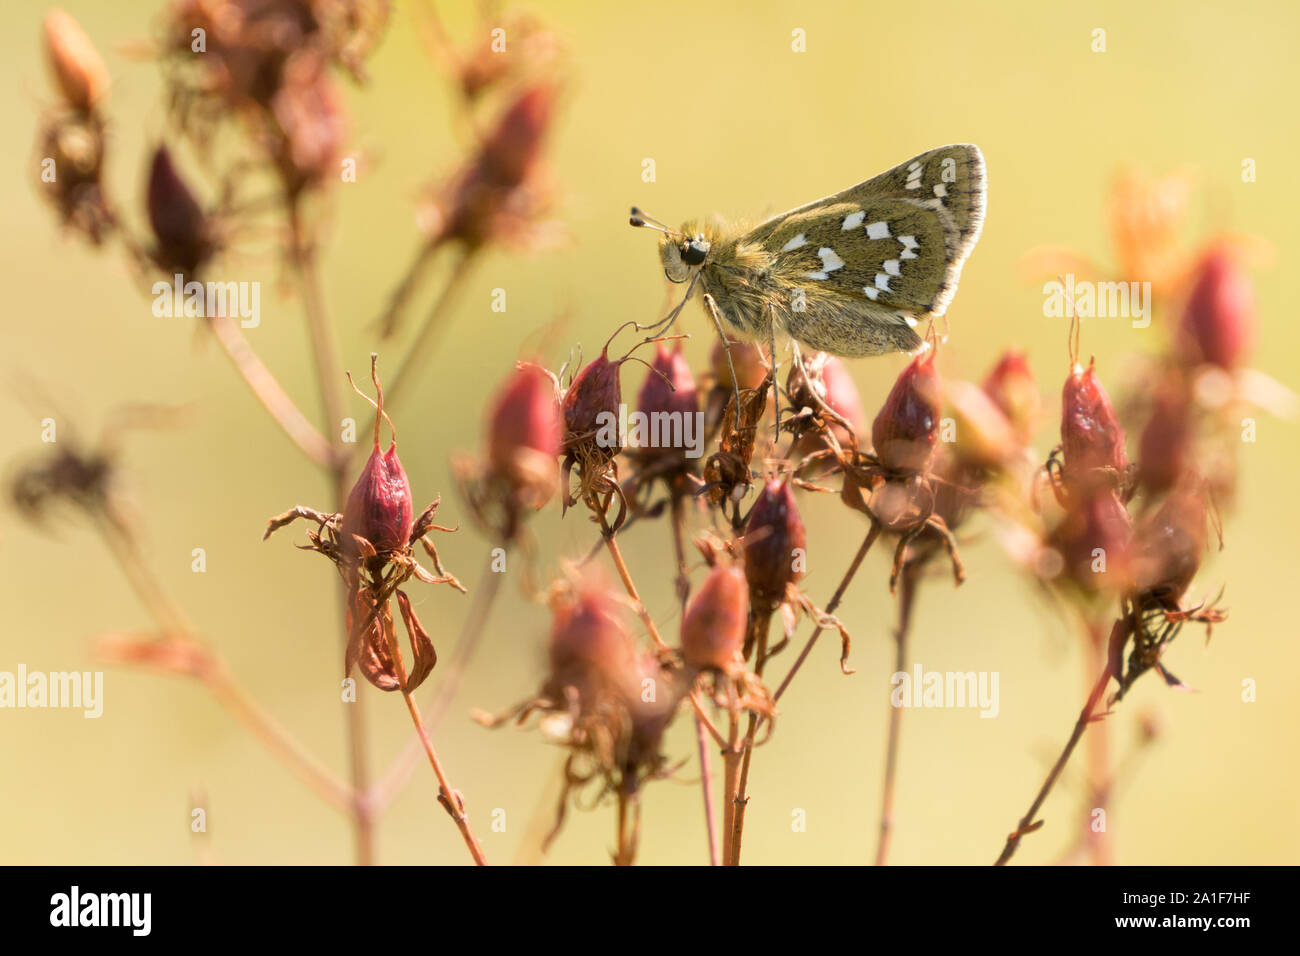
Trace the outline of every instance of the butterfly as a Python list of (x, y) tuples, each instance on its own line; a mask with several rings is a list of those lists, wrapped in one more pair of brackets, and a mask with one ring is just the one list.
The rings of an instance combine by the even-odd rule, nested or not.
[(944, 315), (956, 291), (963, 266), (980, 235), (984, 217), (986, 188), (985, 163), (978, 147), (964, 143), (929, 150), (867, 181), (768, 220), (751, 229), (693, 221), (674, 231), (633, 207), (630, 223), (660, 231), (659, 252), (666, 277), (674, 283), (692, 282), (682, 305), (698, 284), (704, 303), (723, 336), (764, 343), (787, 337), (812, 349), (848, 358), (919, 350), (924, 342), (916, 330), (920, 323)]

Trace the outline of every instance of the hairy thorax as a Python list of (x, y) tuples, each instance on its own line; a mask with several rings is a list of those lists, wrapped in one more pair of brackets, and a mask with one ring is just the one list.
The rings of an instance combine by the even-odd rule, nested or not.
[(774, 257), (758, 243), (746, 243), (735, 238), (724, 238), (717, 227), (702, 226), (696, 228), (713, 242), (710, 255), (703, 265), (700, 280), (702, 292), (712, 298), (728, 331), (746, 339), (764, 342), (771, 336), (771, 323), (775, 317), (779, 329), (785, 326), (780, 317), (784, 307), (770, 295), (769, 273)]

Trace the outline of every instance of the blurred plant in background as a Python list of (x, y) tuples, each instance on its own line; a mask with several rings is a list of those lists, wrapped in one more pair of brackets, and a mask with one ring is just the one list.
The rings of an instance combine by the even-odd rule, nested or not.
[[(11, 494), (22, 515), (43, 521), (51, 504), (73, 503), (96, 527), (154, 618), (154, 634), (109, 633), (95, 643), (102, 659), (197, 677), (288, 767), (351, 820), (360, 864), (374, 862), (374, 828), (424, 754), (438, 777), (439, 801), (463, 835), (473, 860), (487, 862), (468, 819), (467, 800), (453, 788), (435, 752), (434, 736), (468, 669), (480, 662), (507, 556), (519, 555), (525, 593), (550, 609), (549, 661), (534, 693), (499, 718), (476, 713), (489, 726), (540, 714), (539, 728), (565, 751), (564, 783), (549, 844), (572, 803), (615, 803), (615, 864), (633, 864), (642, 827), (640, 789), (679, 772), (687, 757), (666, 751), (665, 731), (691, 714), (710, 863), (741, 863), (751, 768), (758, 747), (774, 737), (779, 702), (827, 628), (840, 635), (840, 668), (846, 676), (852, 640), (836, 613), (868, 553), (884, 537), (894, 551), (887, 592), (896, 596), (895, 673), (906, 673), (921, 581), (937, 573), (965, 579), (959, 535), (993, 533), (1017, 562), (1028, 585), (1077, 625), (1094, 667), (1079, 720), (998, 862), (1041, 824), (1040, 809), (1084, 735), (1090, 739), (1087, 808), (1103, 807), (1116, 781), (1103, 719), (1147, 670), (1180, 687), (1165, 662), (1172, 643), (1187, 622), (1209, 627), (1225, 619), (1221, 606), (1193, 587), (1237, 484), (1237, 463), (1229, 446), (1246, 408), (1285, 409), (1288, 394), (1245, 366), (1256, 334), (1248, 263), (1259, 244), (1233, 235), (1188, 250), (1180, 231), (1190, 185), (1184, 177), (1151, 183), (1128, 172), (1119, 179), (1109, 208), (1118, 272), (1126, 281), (1150, 282), (1163, 339), (1111, 402), (1095, 362), (1081, 363), (1079, 318), (1070, 327), (1058, 447), (1042, 456), (1030, 446), (1040, 417), (1038, 388), (1026, 355), (1009, 347), (980, 384), (939, 375), (959, 347), (934, 336), (901, 374), (870, 425), (843, 361), (818, 352), (792, 364), (781, 386), (778, 356), (756, 346), (714, 342), (708, 368), (694, 369), (668, 330), (619, 316), (599, 356), (553, 375), (538, 356), (501, 371), (502, 383), (486, 412), (482, 457), (454, 461), (459, 498), (472, 524), (487, 541), (486, 567), (451, 655), (442, 659), (401, 586), (414, 576), (425, 583), (461, 583), (444, 570), (428, 535), (437, 501), (417, 517), (395, 442), (379, 450), (385, 406), (399, 406), (411, 382), (427, 370), (458, 293), (486, 248), (546, 249), (561, 233), (552, 216), (559, 201), (543, 162), (549, 134), (559, 115), (567, 54), (541, 21), (515, 13), (491, 16), (487, 7), (473, 44), (454, 43), (431, 5), (417, 15), (427, 47), (451, 84), (457, 101), (453, 122), (467, 130), (464, 154), (433, 176), (415, 211), (423, 234), (392, 290), (376, 299), (375, 339), (391, 345), (415, 295), (442, 256), (452, 259), (442, 286), (383, 391), (372, 354), (374, 440), (364, 465), (340, 433), (347, 416), (345, 374), (319, 273), (321, 209), (358, 160), (345, 152), (348, 123), (337, 83), (365, 81), (368, 58), (390, 19), (386, 0), (177, 0), (167, 6), (152, 52), (162, 69), (168, 141), (156, 145), (148, 169), (144, 210), (150, 235), (137, 235), (106, 187), (108, 74), (92, 43), (67, 14), (55, 10), (46, 18), (45, 42), (60, 100), (41, 120), (37, 148), (59, 173), (42, 186), (64, 227), (97, 247), (117, 246), (138, 274), (186, 281), (228, 281), (230, 254), (257, 230), (274, 229), (285, 265), (297, 281), (325, 415), (311, 423), (244, 336), (229, 308), (196, 314), (284, 434), (330, 482), (333, 501), (322, 511), (300, 506), (271, 521), (267, 534), (300, 518), (315, 529), (306, 534), (340, 572), (341, 586), (317, 593), (339, 609), (335, 645), (347, 675), (401, 692), (418, 733), (393, 763), (373, 780), (359, 696), (347, 707), (350, 767), (345, 781), (294, 741), (239, 685), (150, 571), (114, 493), (114, 462), (121, 453), (112, 431), (98, 449), (68, 442), (18, 471)], [(863, 540), (822, 606), (801, 588), (811, 549), (799, 501), (816, 494), (837, 495)], [(679, 643), (671, 646), (643, 603), (618, 536), (634, 522), (669, 524), (662, 545), (670, 560), (679, 610)], [(648, 367), (635, 408), (646, 422), (701, 422), (700, 455), (688, 454), (685, 431), (666, 444), (633, 428), (627, 440), (604, 430), (627, 417), (620, 373), (636, 361)], [(543, 508), (594, 523), (594, 540), (585, 555), (550, 553), (528, 526)], [(885, 864), (893, 825), (903, 707), (891, 698), (876, 861)], [(1040, 249), (1029, 257), (1029, 269), (1104, 274), (1077, 252)], [(1105, 835), (1078, 821), (1093, 863), (1109, 861)], [(424, 708), (415, 691), (438, 665), (438, 694)], [(395, 600), (409, 638), (411, 662), (403, 660), (392, 609)], [(660, 328), (609, 358), (619, 334)], [(811, 622), (798, 654), (788, 653), (803, 617)], [(619, 581), (612, 585), (595, 564), (607, 556)], [(780, 680), (773, 680), (773, 663), (791, 657)], [(236, 130), (238, 149), (217, 134)], [(433, 570), (413, 556), (418, 542)]]

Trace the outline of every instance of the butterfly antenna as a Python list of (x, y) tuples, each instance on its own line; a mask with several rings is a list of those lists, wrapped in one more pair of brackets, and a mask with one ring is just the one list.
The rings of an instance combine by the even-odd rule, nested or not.
[(638, 207), (632, 207), (630, 211), (629, 223), (634, 227), (643, 227), (662, 232), (667, 235), (678, 236), (683, 235), (677, 230), (672, 229), (663, 223), (645, 213)]

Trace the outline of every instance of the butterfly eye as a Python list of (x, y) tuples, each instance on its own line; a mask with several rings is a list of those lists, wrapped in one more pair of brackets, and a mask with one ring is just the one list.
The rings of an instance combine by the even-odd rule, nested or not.
[(700, 265), (705, 259), (710, 249), (710, 244), (707, 240), (695, 239), (685, 245), (681, 253), (682, 261), (686, 264), (692, 266)]

